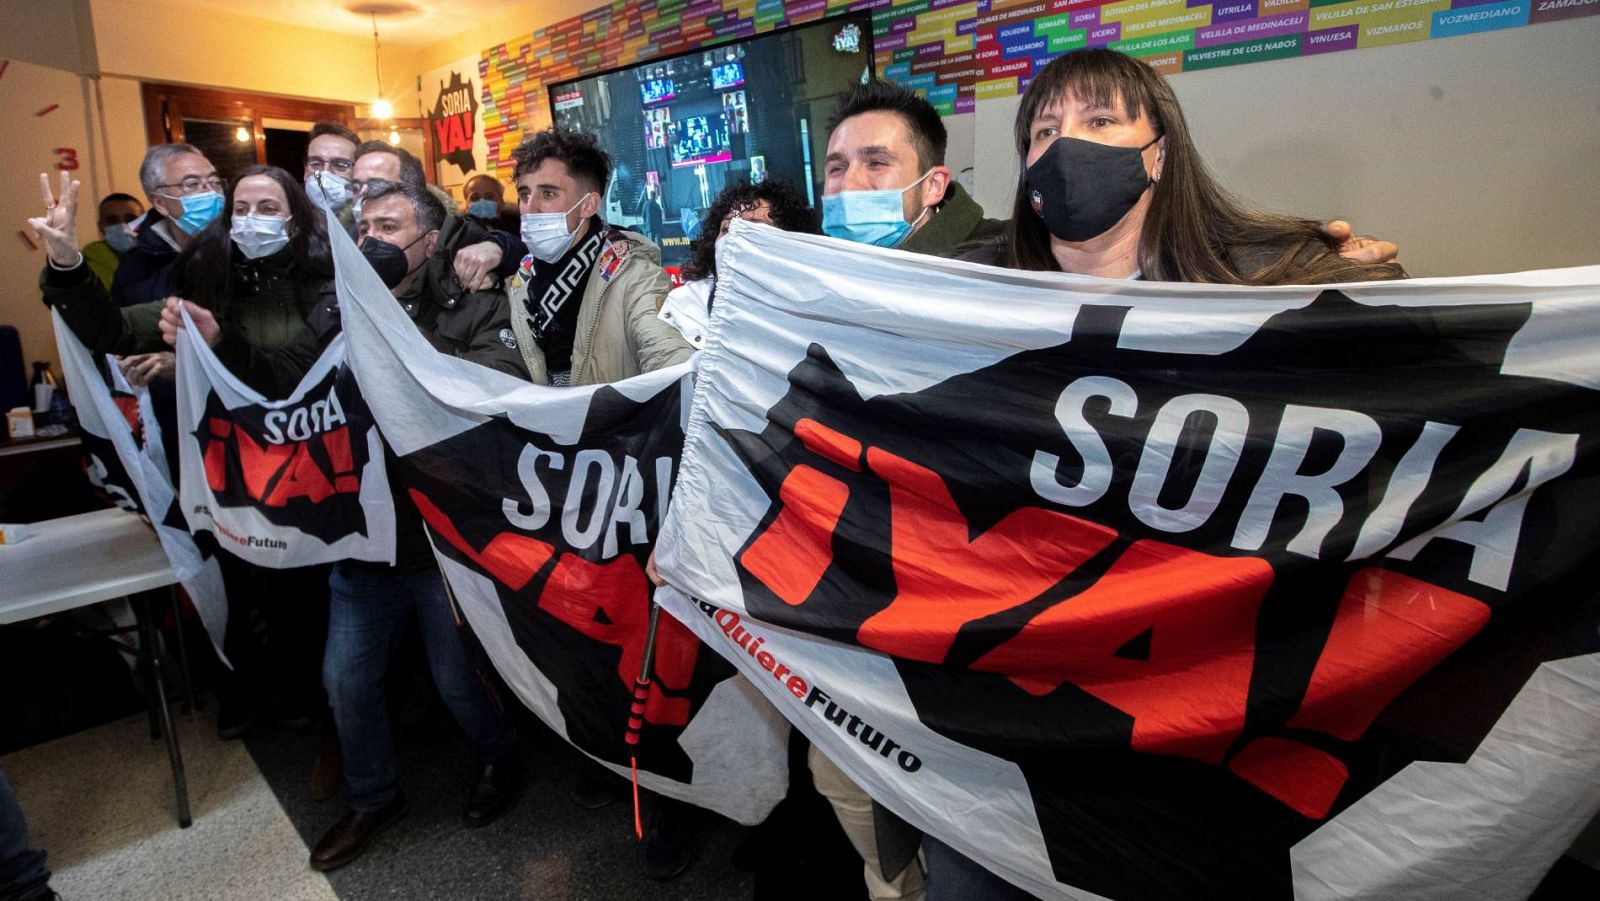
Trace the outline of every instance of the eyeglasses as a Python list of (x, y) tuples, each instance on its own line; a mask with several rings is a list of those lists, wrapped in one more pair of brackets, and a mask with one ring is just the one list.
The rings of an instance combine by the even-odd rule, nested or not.
[(175, 189), (170, 195), (180, 197), (205, 191), (213, 191), (220, 192), (224, 185), (223, 179), (216, 175), (216, 173), (206, 177), (190, 176), (177, 183), (160, 185), (156, 186), (158, 190)]
[(346, 175), (353, 170), (354, 161), (346, 158), (326, 158), (310, 156), (306, 159), (306, 168), (312, 172), (321, 172), (327, 170), (331, 170), (336, 173)]

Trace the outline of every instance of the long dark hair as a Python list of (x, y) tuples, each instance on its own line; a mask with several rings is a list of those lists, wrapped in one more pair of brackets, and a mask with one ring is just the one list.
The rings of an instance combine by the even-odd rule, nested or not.
[[(1012, 217), (1006, 232), (1007, 265), (1025, 270), (1057, 270), (1048, 230), (1030, 203), (1025, 161), (1030, 146), (1032, 121), (1045, 107), (1070, 95), (1082, 102), (1120, 108), (1134, 120), (1148, 116), (1154, 133), (1165, 138), (1162, 174), (1153, 191), (1140, 236), (1138, 255), (1142, 277), (1154, 280), (1262, 285), (1399, 278), (1405, 273), (1394, 264), (1364, 264), (1343, 258), (1316, 221), (1257, 211), (1242, 205), (1217, 183), (1197, 154), (1177, 99), (1166, 79), (1145, 63), (1107, 48), (1069, 52), (1037, 73), (1024, 96), (1015, 121), (1014, 136), (1020, 167)], [(1270, 260), (1264, 267), (1241, 272), (1228, 250), (1253, 245), (1268, 252), (1246, 256)]]
[(782, 230), (819, 235), (821, 230), (815, 213), (807, 204), (803, 195), (790, 183), (781, 179), (769, 178), (757, 184), (741, 181), (728, 185), (716, 197), (702, 219), (699, 233), (691, 244), (689, 260), (682, 266), (680, 275), (687, 282), (715, 276), (715, 245), (722, 222), (729, 217), (754, 208), (762, 201), (769, 203), (771, 224)]
[(282, 168), (255, 163), (240, 170), (226, 188), (222, 213), (195, 235), (174, 263), (173, 284), (177, 295), (207, 307), (223, 302), (234, 295), (240, 277), (236, 266), (245, 259), (236, 250), (231, 237), (231, 220), (235, 192), (242, 179), (254, 176), (266, 176), (279, 184), (287, 198), (291, 233), (288, 249), (292, 263), (292, 274), (298, 284), (324, 281), (333, 278), (333, 265), (323, 212), (311, 204), (300, 182)]

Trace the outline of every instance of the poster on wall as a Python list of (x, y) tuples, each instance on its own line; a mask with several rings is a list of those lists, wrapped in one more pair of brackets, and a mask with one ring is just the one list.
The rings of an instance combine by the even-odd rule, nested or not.
[(433, 147), (436, 170), (434, 174), (438, 184), (447, 189), (459, 188), (469, 177), (487, 170), (488, 147), (484, 140), (480, 114), (481, 81), (477, 56), (461, 59), (423, 74), (421, 78), (421, 87), (429, 139)]

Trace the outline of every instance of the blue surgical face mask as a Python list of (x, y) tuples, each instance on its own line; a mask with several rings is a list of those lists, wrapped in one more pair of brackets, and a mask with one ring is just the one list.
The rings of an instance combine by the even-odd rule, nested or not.
[[(930, 170), (904, 189), (845, 191), (823, 197), (823, 232), (831, 237), (883, 247), (895, 247), (905, 240), (915, 224), (904, 219), (903, 194), (917, 186), (930, 174)], [(927, 212), (926, 206), (918, 217), (918, 222)]]
[(470, 203), (468, 209), (468, 216), (480, 219), (494, 219), (498, 214), (498, 205), (492, 199), (480, 199)]
[(128, 223), (117, 223), (107, 228), (104, 236), (107, 244), (118, 254), (125, 253), (133, 247), (136, 241), (136, 235)]
[(183, 206), (183, 213), (176, 221), (176, 225), (187, 234), (192, 235), (196, 234), (219, 215), (224, 205), (223, 195), (214, 191), (206, 191), (178, 198)]

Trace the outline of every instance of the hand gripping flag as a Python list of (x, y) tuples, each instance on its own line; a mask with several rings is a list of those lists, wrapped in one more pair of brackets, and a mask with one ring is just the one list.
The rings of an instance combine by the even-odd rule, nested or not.
[[(682, 446), (682, 384), (690, 377), (687, 364), (610, 385), (554, 390), (433, 350), (342, 231), (330, 224), (349, 365), (394, 457), (390, 475), (421, 512), (455, 601), (509, 686), (552, 730), (621, 776), (629, 775), (628, 719), (650, 623), (650, 587), (643, 570), (656, 537)], [(639, 781), (646, 788), (705, 807), (747, 824), (761, 821), (787, 790), (786, 725), (748, 682), (674, 619), (660, 618), (637, 756)]]
[(288, 398), (269, 400), (234, 376), (197, 335), (186, 310), (183, 329), (178, 332), (178, 409), (182, 506), (192, 531), (213, 533), (219, 546), (252, 564), (274, 568), (307, 566), (347, 559), (394, 563), (395, 519), (379, 433), (344, 365), (344, 335), (336, 336)]
[(150, 521), (174, 572), (195, 607), (220, 659), (227, 661), (222, 649), (227, 620), (227, 602), (213, 543), (192, 537), (180, 512), (164, 448), (164, 437), (154, 412), (148, 387), (133, 388), (123, 377), (113, 356), (106, 355), (104, 375), (91, 354), (56, 312), (52, 311), (56, 340), (68, 388), (74, 400), (92, 482), (110, 494), (120, 506)]
[(665, 607), (731, 660), (803, 731), (882, 804), (1022, 888), (1052, 898), (1522, 898), (1600, 807), (1600, 611), (1594, 547), (1600, 524), (1600, 268), (1322, 288), (1154, 284), (1006, 271), (736, 224), (721, 246), (710, 339), (700, 357), (681, 470), (657, 556)]

